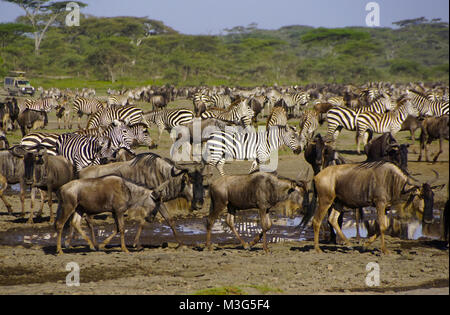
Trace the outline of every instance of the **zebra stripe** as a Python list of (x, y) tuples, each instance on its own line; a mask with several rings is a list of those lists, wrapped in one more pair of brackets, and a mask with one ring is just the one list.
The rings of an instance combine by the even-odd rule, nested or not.
[(288, 120), (286, 112), (284, 108), (282, 107), (274, 107), (271, 112), (267, 120), (266, 127), (266, 129), (268, 129), (272, 126), (286, 126)]
[(113, 105), (103, 109), (93, 114), (89, 120), (87, 126), (88, 129), (100, 127), (104, 127), (108, 126), (115, 120), (122, 121), (129, 125), (140, 123), (146, 124), (143, 114), (142, 110), (132, 105), (122, 106)]
[(67, 133), (59, 136), (57, 142), (56, 147), (58, 155), (61, 155), (68, 159), (74, 166), (74, 169), (77, 174), (82, 169), (90, 165), (96, 165), (100, 164), (100, 159), (104, 157), (108, 157), (112, 156), (113, 152), (110, 147), (110, 140), (103, 137), (90, 137), (73, 133)]
[(56, 147), (56, 143), (58, 138), (60, 134), (54, 133), (33, 132), (27, 135), (22, 138), (19, 145), (23, 145), (27, 150), (32, 151), (36, 151), (36, 147), (40, 145), (45, 147), (47, 149), (47, 153), (51, 155), (57, 155)]
[(306, 106), (310, 98), (309, 93), (305, 92), (297, 92), (295, 93), (286, 93), (282, 95), (282, 97), (286, 105), (288, 114), (292, 114), (297, 115), (299, 112), (301, 107), (302, 107)]
[(436, 116), (438, 117), (449, 114), (449, 102), (447, 101), (434, 100), (430, 100), (423, 94), (417, 91), (413, 90), (408, 90), (407, 92), (409, 96), (411, 101), (416, 107), (421, 115), (426, 116)]
[(371, 112), (375, 113), (382, 114), (391, 109), (392, 103), (387, 101), (383, 101), (383, 99), (375, 101), (368, 106), (364, 106), (359, 108), (355, 110), (348, 108), (344, 106), (335, 106), (327, 112), (327, 122), (328, 126), (327, 133), (327, 141), (335, 142), (342, 128), (352, 131), (356, 131), (356, 118), (362, 113), (367, 112)]
[(166, 109), (162, 110), (149, 112), (144, 115), (145, 120), (150, 123), (156, 124), (158, 128), (159, 132), (159, 136), (158, 141), (159, 142), (163, 131), (166, 130), (170, 132), (171, 129), (177, 126), (183, 125), (191, 122), (194, 118), (194, 114), (191, 110), (183, 109)]
[(304, 111), (302, 116), (300, 119), (299, 123), (300, 137), (302, 140), (302, 150), (305, 144), (305, 141), (311, 140), (314, 136), (315, 131), (319, 128), (319, 112), (313, 109), (309, 109)]
[[(398, 106), (395, 110), (387, 113), (382, 114), (370, 112), (360, 113), (356, 118), (357, 144), (357, 152), (360, 153), (360, 138), (369, 130), (375, 133), (382, 133), (389, 132), (394, 135), (401, 130), (401, 126), (404, 120), (410, 115), (416, 117), (420, 114), (418, 111), (408, 100), (402, 104)], [(365, 146), (367, 142), (366, 137), (363, 141)]]
[(226, 109), (228, 110), (218, 109), (213, 109), (205, 111), (201, 114), (201, 118), (204, 119), (213, 118), (233, 123), (237, 125), (243, 124), (245, 128), (252, 125), (251, 124), (254, 113), (252, 109), (248, 105), (247, 99), (235, 102)]
[(282, 145), (286, 145), (296, 153), (299, 153), (300, 143), (294, 128), (290, 127), (281, 127), (275, 126), (266, 131), (252, 132), (235, 132), (226, 130), (212, 133), (205, 146), (206, 159), (204, 153), (202, 156), (204, 160), (208, 165), (216, 167), (221, 175), (225, 175), (223, 168), (226, 159), (231, 158), (237, 160), (254, 160), (249, 173), (251, 173), (258, 168), (260, 163), (264, 163), (270, 160), (270, 155)]
[(85, 115), (89, 116), (100, 111), (104, 108), (104, 104), (101, 100), (94, 98), (77, 97), (73, 102), (73, 114), (77, 113), (78, 117), (78, 126), (80, 129), (81, 120), (81, 116)]
[(94, 137), (105, 137), (111, 140), (111, 149), (115, 150), (121, 148), (125, 148), (131, 150), (131, 146), (134, 141), (134, 135), (130, 128), (126, 125), (118, 121), (114, 121), (113, 124), (109, 125), (106, 129), (101, 128), (101, 127), (89, 129), (79, 130), (74, 132), (75, 134)]
[(31, 110), (39, 111), (43, 111), (47, 113), (58, 106), (59, 105), (57, 101), (55, 99), (51, 98), (47, 98), (43, 99), (34, 99), (36, 100), (30, 99), (26, 99), (24, 103), (25, 107)]

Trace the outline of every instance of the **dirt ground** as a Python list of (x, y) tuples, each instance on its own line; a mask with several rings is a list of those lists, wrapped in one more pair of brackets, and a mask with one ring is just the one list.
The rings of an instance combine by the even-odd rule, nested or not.
[[(148, 244), (144, 243), (144, 249), (127, 254), (120, 251), (116, 238), (105, 251), (91, 251), (83, 243), (65, 251), (62, 256), (55, 256), (56, 245), (49, 219), (48, 207), (45, 205), (43, 218), (30, 226), (21, 218), (7, 214), (4, 205), (0, 202), (0, 244), (8, 244), (8, 236), (23, 235), (31, 231), (49, 231), (46, 244), (36, 244), (32, 242), (10, 245), (0, 245), (0, 294), (229, 294), (444, 294), (449, 295), (449, 251), (445, 243), (425, 236), (415, 240), (405, 240), (387, 236), (387, 248), (391, 250), (391, 255), (383, 255), (379, 250), (379, 240), (365, 250), (356, 239), (351, 239), (352, 247), (322, 243), (323, 254), (317, 254), (313, 249), (312, 240), (282, 242), (269, 244), (270, 254), (265, 254), (260, 243), (251, 250), (245, 250), (233, 242), (219, 243), (212, 251), (204, 250), (204, 234), (200, 234), (195, 244), (177, 249), (174, 241)], [(440, 174), (438, 183), (448, 183), (448, 141), (444, 145), (444, 152), (437, 163), (416, 162), (418, 154), (418, 141), (410, 148), (409, 169), (419, 180), (428, 180), (434, 177), (433, 168)], [(280, 153), (278, 173), (293, 178), (307, 167), (301, 153), (299, 157), (288, 151)], [(365, 157), (356, 155), (353, 133), (345, 132), (339, 137), (338, 148), (345, 157), (352, 161), (362, 161)], [(72, 279), (67, 264), (72, 262), (79, 266), (80, 286), (67, 286), (66, 277)], [(251, 162), (238, 162), (224, 166), (227, 173), (247, 173)], [(448, 187), (435, 193), (435, 209), (441, 210), (448, 197)], [(208, 214), (209, 202), (205, 203), (204, 209), (193, 214), (183, 211), (171, 213), (179, 218), (188, 216), (202, 218)], [(12, 204), (16, 215), (20, 210), (20, 202), (16, 192), (9, 189), (6, 197)], [(163, 142), (156, 152), (167, 157), (170, 140), (166, 132)], [(111, 225), (112, 219), (104, 216), (96, 219), (96, 229)], [(369, 286), (375, 271), (370, 263), (376, 263), (379, 271), (379, 285)], [(408, 133), (402, 131), (397, 138), (401, 143), (410, 142)], [(320, 131), (323, 135), (327, 126), (322, 126)], [(431, 146), (436, 150), (437, 142)], [(27, 197), (27, 212), (29, 202)]]

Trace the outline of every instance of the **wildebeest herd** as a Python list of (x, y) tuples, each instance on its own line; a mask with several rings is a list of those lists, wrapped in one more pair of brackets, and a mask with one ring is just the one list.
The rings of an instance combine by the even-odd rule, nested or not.
[[(439, 152), (432, 158), (435, 163), (442, 152), (442, 142), (449, 139), (448, 86), (439, 83), (433, 84), (414, 83), (396, 84), (377, 82), (360, 86), (335, 84), (281, 87), (258, 87), (251, 89), (232, 87), (198, 87), (150, 86), (119, 91), (108, 90), (106, 96), (97, 96), (94, 89), (71, 90), (39, 89), (41, 97), (37, 99), (6, 98), (0, 105), (0, 196), (10, 215), (14, 212), (3, 194), (8, 185), (20, 184), (21, 215), (25, 217), (25, 192), (28, 186), (32, 187), (29, 223), (33, 223), (33, 205), (36, 191), (41, 193), (40, 216), (44, 205), (44, 195), (47, 194), (50, 218), (57, 231), (57, 253), (62, 254), (61, 240), (65, 223), (70, 221), (70, 230), (66, 239), (69, 244), (75, 228), (92, 248), (104, 248), (116, 233), (120, 233), (122, 250), (128, 252), (124, 238), (124, 216), (133, 211), (139, 215), (138, 231), (133, 246), (140, 247), (140, 234), (146, 222), (150, 222), (159, 213), (171, 228), (178, 243), (182, 245), (166, 202), (179, 198), (186, 200), (186, 206), (194, 210), (202, 208), (206, 197), (210, 198), (210, 211), (206, 221), (206, 246), (210, 247), (212, 226), (222, 211), (227, 211), (226, 223), (246, 249), (263, 239), (263, 249), (268, 251), (266, 235), (272, 224), (268, 211), (283, 201), (303, 213), (302, 229), (312, 220), (315, 248), (319, 253), (319, 234), (322, 221), (327, 214), (332, 239), (336, 234), (347, 243), (341, 229), (344, 211), (355, 211), (357, 220), (362, 220), (362, 207), (376, 207), (378, 231), (366, 241), (367, 246), (380, 236), (382, 252), (387, 252), (383, 235), (388, 226), (387, 212), (399, 214), (413, 213), (425, 223), (433, 219), (434, 192), (445, 185), (432, 185), (439, 177), (437, 173), (434, 181), (420, 182), (408, 170), (408, 144), (398, 142), (394, 136), (401, 130), (409, 130), (414, 144), (414, 131), (421, 128), (419, 162), (425, 150), (425, 160), (429, 161), (429, 144), (439, 139)], [(303, 152), (314, 173), (314, 179), (305, 178), (306, 170), (292, 170), (301, 174), (294, 179), (278, 175), (272, 163), (283, 146), (297, 155)], [(241, 237), (233, 224), (237, 211), (257, 208), (262, 230), (249, 245)], [(358, 154), (362, 142), (367, 159), (361, 163), (350, 163), (340, 155), (336, 140), (342, 129), (354, 131)], [(105, 212), (112, 213), (117, 230), (99, 246), (94, 233), (93, 216)], [(175, 133), (168, 159), (152, 152), (135, 153), (136, 146), (157, 148), (164, 130)], [(65, 127), (71, 129), (74, 118), (78, 116), (78, 130), (62, 133), (31, 130), (45, 128), (52, 111), (58, 120), (58, 130), (63, 119)], [(224, 163), (238, 160), (253, 160), (248, 174), (225, 175)], [(167, 108), (168, 104), (178, 99), (191, 99), (193, 108)], [(8, 135), (18, 127), (23, 135), (19, 143), (10, 145)], [(84, 217), (91, 231), (89, 238), (80, 227)], [(58, 207), (55, 220), (52, 208), (54, 192), (58, 198)], [(149, 133), (150, 128), (158, 129), (158, 140), (154, 142)], [(327, 133), (324, 137), (316, 130), (326, 122)], [(145, 102), (153, 108), (146, 112), (138, 106)], [(89, 116), (85, 128), (80, 128), (83, 115)], [(212, 181), (213, 166), (221, 176)], [(258, 123), (258, 117), (266, 117), (266, 124)], [(448, 222), (444, 238), (448, 239)], [(447, 206), (443, 216), (448, 220)], [(298, 126), (293, 126), (293, 120), (299, 121)]]

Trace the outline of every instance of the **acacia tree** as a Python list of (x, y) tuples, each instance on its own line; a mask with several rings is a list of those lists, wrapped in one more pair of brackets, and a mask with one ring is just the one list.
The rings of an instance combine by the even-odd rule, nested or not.
[(13, 41), (21, 36), (26, 33), (30, 33), (34, 30), (30, 27), (32, 26), (16, 23), (1, 23), (0, 26), (0, 46), (1, 48), (5, 48), (8, 44), (12, 43)]
[[(38, 55), (40, 46), (43, 38), (50, 25), (54, 23), (57, 17), (65, 10), (68, 3), (74, 1), (48, 2), (51, 0), (2, 0), (2, 1), (16, 4), (24, 10), (26, 15), (26, 18), (33, 28), (33, 32), (35, 44), (35, 54)], [(75, 1), (80, 7), (88, 6), (81, 2)]]

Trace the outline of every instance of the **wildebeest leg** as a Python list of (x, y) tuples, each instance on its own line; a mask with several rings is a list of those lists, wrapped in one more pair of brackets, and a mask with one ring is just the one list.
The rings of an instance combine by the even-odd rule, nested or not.
[(25, 185), (24, 183), (20, 183), (20, 196), (22, 211), (21, 217), (25, 217)]
[(227, 215), (226, 222), (227, 224), (230, 228), (237, 238), (241, 243), (244, 248), (245, 249), (249, 249), (249, 244), (244, 241), (236, 230), (235, 228), (234, 221), (235, 216), (234, 213), (228, 213)]
[(178, 248), (182, 246), (183, 246), (183, 244), (181, 240), (180, 240), (176, 231), (174, 223), (168, 212), (166, 207), (164, 203), (162, 203), (159, 208), (159, 212), (161, 216), (165, 219), (166, 222), (170, 227), (171, 228), (175, 239), (178, 243)]
[(263, 248), (267, 254), (269, 251), (267, 245), (266, 233), (271, 227), (272, 223), (269, 215), (267, 210), (265, 209), (260, 209), (259, 212), (261, 224), (262, 232), (255, 236), (254, 241), (250, 242), (250, 246), (254, 246), (263, 236)]
[(143, 229), (144, 223), (145, 225), (145, 220), (140, 220), (142, 221), (138, 222), (137, 232), (133, 243), (133, 247), (139, 250), (142, 248), (140, 244), (140, 235)]
[(206, 239), (205, 248), (211, 250), (211, 231), (214, 224), (214, 223), (220, 214), (221, 213), (226, 209), (226, 203), (224, 203), (216, 200), (215, 201), (213, 196), (211, 196), (210, 211), (208, 216), (206, 220)]
[[(53, 201), (52, 196), (53, 195), (52, 188), (49, 188), (47, 192), (47, 198), (50, 215), (50, 224), (53, 224), (54, 220), (54, 216), (52, 208)], [(43, 199), (42, 196), (42, 190), (41, 193), (41, 199)]]
[(57, 232), (57, 255), (59, 255), (63, 254), (61, 246), (62, 231), (66, 222), (75, 212), (75, 205), (71, 204), (63, 204), (60, 198), (60, 202), (58, 206), (58, 216), (55, 223), (55, 228)]
[(443, 138), (441, 136), (439, 139), (439, 151), (435, 156), (433, 159), (433, 163), (435, 163), (437, 160), (440, 154), (443, 152), (442, 147)]
[(90, 249), (92, 250), (96, 250), (96, 249), (92, 241), (91, 240), (85, 233), (81, 227), (81, 220), (78, 220), (74, 218), (77, 216), (74, 216), (72, 221), (71, 223), (74, 227), (75, 229), (82, 237), (88, 244)]
[(91, 239), (93, 243), (95, 248), (98, 248), (98, 245), (96, 240), (96, 236), (94, 230), (94, 226), (93, 217), (92, 215), (88, 215), (86, 214), (85, 218), (87, 225), (90, 230), (91, 234)]
[(355, 212), (356, 230), (356, 238), (359, 242), (360, 238), (360, 225), (359, 227), (362, 217), (362, 209), (360, 206)]
[(38, 212), (37, 217), (41, 217), (42, 216), (45, 200), (44, 202), (45, 198), (45, 195), (43, 190), (39, 190), (40, 194), (40, 208)]
[(33, 222), (34, 210), (34, 203), (35, 199), (36, 191), (37, 188), (33, 187), (31, 190), (30, 210), (30, 214), (27, 223), (30, 224), (35, 223)]
[(124, 235), (124, 217), (123, 212), (122, 212), (117, 215), (114, 216), (116, 221), (117, 229), (118, 229), (120, 233), (121, 243), (121, 248), (123, 252), (128, 253), (129, 253), (128, 249), (126, 247)]
[(326, 215), (327, 211), (331, 206), (333, 202), (333, 198), (324, 197), (323, 198), (319, 198), (319, 205), (315, 215), (314, 216), (313, 220), (314, 240), (314, 245), (316, 252), (320, 253), (322, 252), (319, 246), (319, 236), (320, 228), (322, 221)]
[(329, 216), (328, 221), (332, 226), (335, 230), (336, 232), (343, 241), (345, 245), (349, 245), (349, 242), (345, 235), (343, 233), (339, 225), (338, 221), (341, 214), (342, 213), (334, 209), (333, 208)]
[[(378, 202), (376, 205), (377, 212), (377, 216), (379, 227), (379, 232), (381, 243), (381, 251), (385, 254), (389, 254), (389, 252), (386, 248), (385, 246), (385, 242), (384, 233), (388, 226), (388, 222), (387, 217), (385, 213), (385, 208), (386, 206), (384, 202)], [(365, 248), (375, 241), (378, 236), (378, 232), (372, 236), (372, 237), (368, 239), (364, 245)]]
[(8, 186), (6, 178), (2, 175), (0, 173), (0, 197), (5, 205), (6, 209), (7, 207), (8, 214), (12, 214), (12, 210), (11, 206), (5, 198), (3, 194), (7, 187)]

